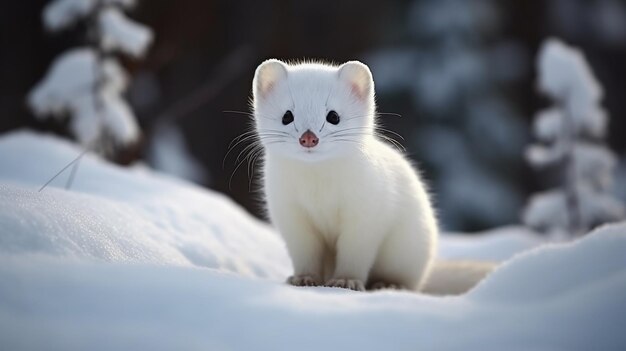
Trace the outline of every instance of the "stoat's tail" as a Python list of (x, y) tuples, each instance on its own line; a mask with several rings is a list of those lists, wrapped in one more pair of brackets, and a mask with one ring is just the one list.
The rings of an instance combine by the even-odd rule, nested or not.
[(496, 264), (492, 262), (480, 261), (445, 261), (436, 261), (431, 269), (430, 274), (422, 288), (421, 291), (427, 294), (438, 295), (456, 295), (465, 293), (472, 288), (494, 269)]

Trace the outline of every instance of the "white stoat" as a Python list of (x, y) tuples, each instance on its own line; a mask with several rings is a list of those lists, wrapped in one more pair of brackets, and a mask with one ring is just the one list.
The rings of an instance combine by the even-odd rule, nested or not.
[[(413, 166), (402, 154), (380, 139), (376, 134), (374, 83), (369, 68), (360, 62), (352, 61), (337, 67), (318, 63), (290, 65), (274, 59), (263, 62), (257, 69), (253, 83), (253, 105), (257, 135), (264, 148), (264, 190), (270, 219), (284, 237), (295, 272), (287, 281), (300, 287), (321, 285), (359, 290), (392, 287), (418, 290), (424, 287), (436, 293), (445, 293), (447, 288), (438, 283), (425, 283), (435, 260), (438, 231), (436, 218), (425, 187)], [(465, 283), (458, 283), (451, 289), (455, 292), (467, 290), (479, 277)]]

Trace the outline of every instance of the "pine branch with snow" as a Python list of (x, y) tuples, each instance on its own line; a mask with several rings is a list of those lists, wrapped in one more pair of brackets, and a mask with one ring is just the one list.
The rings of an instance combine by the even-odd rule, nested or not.
[(608, 118), (600, 103), (603, 92), (581, 52), (556, 39), (549, 39), (543, 44), (538, 57), (539, 80), (538, 85), (539, 90), (553, 101), (553, 106), (537, 113), (533, 128), (538, 141), (526, 149), (526, 157), (530, 164), (537, 169), (555, 168), (560, 170), (563, 186), (559, 189), (551, 190), (533, 195), (524, 211), (523, 220), (526, 225), (554, 234), (563, 233), (580, 234), (595, 226), (605, 222), (615, 221), (626, 217), (626, 210), (623, 204), (611, 196), (608, 192), (612, 184), (613, 172), (617, 162), (615, 155), (601, 142), (606, 133)]
[(38, 118), (64, 117), (69, 115), (70, 121), (69, 128), (81, 144), (91, 148), (104, 149), (110, 141), (119, 146), (127, 145), (137, 140), (139, 136), (139, 128), (132, 110), (122, 97), (127, 85), (127, 74), (116, 58), (117, 54), (139, 58), (144, 55), (152, 39), (152, 33), (150, 29), (126, 17), (122, 11), (135, 5), (135, 0), (53, 0), (43, 10), (43, 21), (46, 29), (52, 32), (60, 31), (82, 21), (87, 25), (89, 46), (69, 50), (58, 57), (51, 65), (44, 78), (32, 89), (27, 99), (28, 105)]

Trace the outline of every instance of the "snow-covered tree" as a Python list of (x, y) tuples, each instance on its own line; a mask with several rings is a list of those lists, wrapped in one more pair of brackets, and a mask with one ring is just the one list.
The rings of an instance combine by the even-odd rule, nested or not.
[(43, 10), (43, 21), (46, 29), (54, 33), (68, 28), (80, 22), (84, 23), (87, 29), (85, 46), (68, 50), (59, 56), (52, 64), (44, 78), (33, 88), (28, 97), (28, 104), (37, 116), (41, 118), (70, 116), (70, 129), (80, 143), (91, 149), (102, 150), (111, 144), (118, 146), (122, 146), (137, 140), (140, 133), (134, 114), (122, 95), (127, 85), (127, 74), (114, 55), (121, 54), (136, 58), (142, 57), (153, 38), (150, 29), (126, 17), (123, 12), (135, 5), (135, 0), (53, 0)]
[(548, 39), (541, 47), (537, 62), (539, 73), (538, 89), (554, 102), (553, 106), (538, 113), (533, 126), (538, 142), (527, 149), (526, 156), (531, 165), (538, 169), (551, 168), (560, 170), (563, 186), (559, 188), (535, 194), (531, 198), (523, 214), (523, 221), (528, 225), (555, 235), (561, 236), (567, 233), (578, 235), (601, 223), (618, 220), (625, 217), (626, 211), (624, 205), (610, 195), (613, 173), (617, 160), (614, 154), (601, 143), (605, 136), (608, 119), (605, 111), (600, 105), (603, 92), (581, 52), (556, 39)]

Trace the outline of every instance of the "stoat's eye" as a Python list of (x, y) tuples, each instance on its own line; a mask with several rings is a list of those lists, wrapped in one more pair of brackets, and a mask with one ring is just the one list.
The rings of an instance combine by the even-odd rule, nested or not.
[(293, 122), (294, 121), (294, 117), (291, 111), (289, 110), (287, 111), (286, 111), (282, 118), (282, 123), (283, 125), (287, 125)]
[(340, 116), (335, 111), (331, 110), (327, 115), (326, 118), (327, 122), (332, 123), (330, 124), (337, 125), (340, 121)]

